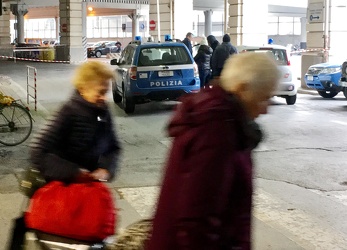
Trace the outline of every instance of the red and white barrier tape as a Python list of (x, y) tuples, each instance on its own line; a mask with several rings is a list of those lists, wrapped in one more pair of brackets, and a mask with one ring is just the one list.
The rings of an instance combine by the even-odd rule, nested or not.
[[(84, 61), (71, 61), (53, 60), (47, 60), (31, 58), (24, 58), (9, 56), (4, 56), (0, 55), (0, 58), (11, 59), (17, 60), (28, 61), (40, 62), (51, 63), (58, 63), (75, 64), (80, 64), (86, 62)], [(109, 64), (109, 62), (103, 61), (105, 63)]]
[[(59, 63), (72, 63), (72, 61), (65, 61), (49, 60), (36, 59), (28, 58), (22, 58), (10, 56), (1, 56), (0, 54), (0, 58), (11, 59), (18, 60), (29, 61), (42, 62)], [(78, 63), (82, 63), (83, 62), (79, 62)], [(73, 63), (77, 63), (77, 62), (75, 62)]]

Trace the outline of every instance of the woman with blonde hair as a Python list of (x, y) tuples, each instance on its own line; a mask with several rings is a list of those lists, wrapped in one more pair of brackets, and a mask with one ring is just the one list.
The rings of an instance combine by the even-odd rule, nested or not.
[(107, 106), (106, 101), (107, 93), (110, 87), (110, 81), (113, 77), (113, 72), (109, 66), (101, 62), (93, 61), (84, 63), (77, 68), (73, 80), (73, 84), (75, 89), (70, 99), (66, 102), (49, 122), (46, 127), (34, 140), (31, 149), (31, 161), (40, 171), (47, 181), (56, 180), (68, 183), (75, 182), (86, 182), (96, 180), (111, 181), (115, 174), (120, 148), (115, 132), (111, 115)]

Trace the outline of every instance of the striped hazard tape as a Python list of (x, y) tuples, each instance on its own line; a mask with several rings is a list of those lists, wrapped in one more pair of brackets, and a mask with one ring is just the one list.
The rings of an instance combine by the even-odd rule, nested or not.
[[(57, 63), (74, 63), (71, 61), (64, 61), (50, 60), (46, 60), (31, 58), (24, 58), (9, 56), (1, 56), (0, 54), (0, 58), (10, 59), (26, 61), (44, 62)], [(83, 62), (79, 62), (77, 63), (81, 63)], [(78, 62), (73, 62), (76, 63)]]
[[(9, 59), (13, 59), (15, 62), (16, 60), (27, 61), (41, 62), (50, 63), (58, 63), (75, 64), (80, 64), (86, 62), (84, 61), (72, 61), (54, 60), (47, 60), (32, 58), (24, 58), (9, 56), (4, 56), (0, 55), (0, 58)], [(109, 64), (109, 62), (103, 61), (105, 63)]]

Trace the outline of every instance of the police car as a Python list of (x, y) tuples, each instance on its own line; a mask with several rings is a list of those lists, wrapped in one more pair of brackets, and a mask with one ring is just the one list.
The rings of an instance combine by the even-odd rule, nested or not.
[(115, 73), (115, 77), (112, 83), (112, 90), (113, 98), (115, 103), (120, 103), (126, 113), (133, 113), (135, 110), (135, 105), (145, 103), (151, 101), (176, 100), (181, 96), (185, 94), (197, 93), (200, 89), (200, 82), (198, 73), (198, 69), (191, 54), (183, 43), (169, 41), (161, 43), (149, 42), (143, 43), (138, 39), (128, 44), (123, 51), (119, 59), (115, 59), (111, 60), (111, 65), (116, 65)]

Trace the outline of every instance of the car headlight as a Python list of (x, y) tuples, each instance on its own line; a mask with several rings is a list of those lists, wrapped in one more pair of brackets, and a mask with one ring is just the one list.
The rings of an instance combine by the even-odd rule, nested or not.
[(341, 67), (337, 67), (335, 68), (327, 68), (321, 69), (323, 70), (319, 73), (330, 74), (341, 72)]

